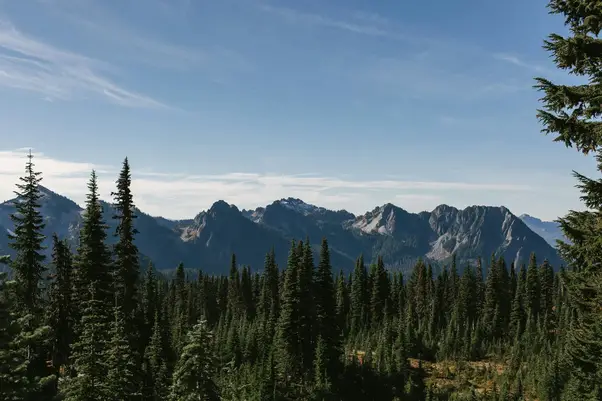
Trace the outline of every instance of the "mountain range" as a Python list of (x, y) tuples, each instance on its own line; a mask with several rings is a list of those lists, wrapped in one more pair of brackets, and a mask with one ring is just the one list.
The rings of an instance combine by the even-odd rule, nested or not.
[(545, 221), (527, 214), (524, 214), (518, 217), (533, 231), (539, 235), (547, 241), (551, 246), (556, 247), (557, 240), (559, 240), (567, 242), (568, 240), (564, 235), (560, 226), (558, 222)]
[[(292, 239), (309, 239), (317, 253), (322, 237), (328, 238), (333, 268), (348, 271), (353, 268), (355, 259), (362, 253), (366, 261), (374, 261), (380, 254), (388, 268), (406, 269), (419, 258), (425, 259), (436, 267), (450, 262), (452, 254), (456, 255), (459, 269), (481, 256), (486, 262), (493, 253), (505, 258), (507, 262), (523, 263), (528, 261), (529, 253), (535, 252), (539, 260), (548, 259), (554, 266), (559, 266), (561, 262), (556, 250), (534, 230), (530, 219), (516, 217), (506, 207), (471, 206), (462, 210), (446, 205), (440, 205), (430, 212), (410, 213), (401, 208), (389, 203), (357, 216), (344, 210), (336, 211), (308, 204), (299, 199), (288, 198), (275, 201), (269, 205), (252, 210), (242, 210), (221, 200), (216, 202), (208, 209), (187, 220), (173, 220), (151, 216), (139, 210), (135, 224), (139, 232), (135, 240), (143, 257), (152, 260), (158, 269), (173, 269), (181, 261), (189, 268), (200, 269), (212, 273), (223, 273), (229, 268), (231, 255), (235, 252), (238, 263), (248, 265), (258, 270), (262, 268), (265, 254), (273, 247), (279, 264), (284, 267)], [(83, 217), (83, 209), (73, 201), (46, 188), (42, 188), (41, 212), (46, 222), (44, 233), (49, 238), (55, 231), (60, 238), (67, 238), (75, 249)], [(14, 199), (0, 204), (0, 231), (9, 233), (14, 228), (9, 215), (14, 212)], [(116, 225), (112, 218), (112, 207), (108, 202), (102, 202), (111, 242)], [(7, 236), (0, 234), (0, 254), (10, 253)]]

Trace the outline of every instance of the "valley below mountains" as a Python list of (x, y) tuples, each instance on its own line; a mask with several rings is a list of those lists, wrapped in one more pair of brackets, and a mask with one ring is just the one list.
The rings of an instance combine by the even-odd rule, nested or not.
[[(266, 252), (274, 248), (279, 266), (285, 266), (292, 239), (303, 240), (309, 238), (317, 253), (322, 237), (327, 238), (330, 247), (332, 264), (335, 270), (351, 271), (358, 255), (363, 254), (366, 261), (375, 261), (380, 254), (388, 268), (406, 270), (420, 257), (437, 267), (450, 262), (452, 254), (456, 255), (459, 271), (468, 263), (474, 263), (479, 256), (483, 258), (485, 269), (492, 254), (504, 257), (508, 264), (527, 263), (530, 252), (535, 252), (539, 261), (547, 258), (556, 269), (562, 263), (556, 250), (521, 219), (504, 207), (472, 206), (462, 210), (446, 205), (440, 205), (430, 212), (410, 213), (392, 204), (385, 204), (358, 216), (343, 210), (335, 211), (307, 204), (300, 200), (289, 198), (275, 201), (269, 205), (252, 210), (242, 210), (223, 201), (217, 201), (207, 210), (188, 220), (170, 220), (160, 217), (153, 217), (139, 210), (135, 225), (139, 232), (136, 243), (143, 258), (152, 261), (159, 270), (172, 270), (182, 261), (187, 268), (218, 274), (228, 272), (232, 253), (236, 253), (237, 263), (251, 266), (253, 270), (262, 270)], [(68, 240), (75, 250), (82, 221), (83, 209), (73, 201), (46, 188), (42, 188), (41, 212), (45, 219), (46, 251), (50, 254), (50, 241), (53, 233)], [(14, 212), (13, 200), (0, 204), (0, 231), (9, 234), (14, 226), (9, 215)], [(113, 212), (110, 203), (103, 202), (104, 215), (108, 228), (109, 241), (114, 241), (115, 222), (111, 218)], [(11, 254), (7, 235), (0, 234), (0, 254)]]

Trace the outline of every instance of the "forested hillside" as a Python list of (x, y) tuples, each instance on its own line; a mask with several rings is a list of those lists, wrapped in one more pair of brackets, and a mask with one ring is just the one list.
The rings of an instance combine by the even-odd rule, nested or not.
[[(182, 263), (168, 281), (150, 265), (141, 277), (133, 223), (135, 218), (127, 158), (117, 184), (115, 216), (105, 216), (98, 197), (95, 173), (92, 177), (77, 250), (74, 255), (66, 239), (53, 238), (52, 260), (47, 264), (40, 252), (42, 221), (37, 203), (41, 195), (38, 175), (30, 158), (15, 215), (16, 229), (9, 242), (18, 253), (11, 263), (16, 281), (4, 282), (2, 304), (4, 331), (2, 358), (8, 369), (1, 379), (2, 391), (18, 399), (52, 399), (57, 395), (66, 399), (123, 400), (211, 399), (234, 400), (301, 399), (414, 400), (471, 397), (542, 397), (553, 392), (565, 373), (557, 368), (563, 354), (547, 352), (563, 344), (563, 337), (554, 334), (567, 329), (570, 319), (565, 306), (564, 271), (556, 274), (548, 261), (538, 264), (534, 254), (528, 266), (510, 267), (501, 257), (463, 267), (461, 277), (455, 261), (435, 275), (431, 266), (419, 261), (408, 275), (386, 271), (382, 258), (368, 266), (360, 255), (352, 273), (333, 272), (328, 241), (324, 239), (316, 261), (308, 239), (292, 241), (286, 266), (277, 266), (275, 251), (266, 250), (265, 264), (258, 271), (238, 264), (233, 253), (229, 275), (187, 274)], [(454, 370), (432, 373), (441, 361), (451, 361)], [(107, 219), (115, 220), (115, 233), (106, 231)], [(47, 289), (38, 285), (51, 270)], [(107, 237), (114, 236), (114, 246), (108, 246)]]
[[(459, 400), (602, 401), (602, 182), (575, 173), (587, 211), (572, 211), (559, 222), (569, 242), (559, 244), (559, 252), (568, 265), (567, 270), (531, 255), (529, 263), (515, 266), (501, 257), (485, 255), (473, 264), (459, 266), (454, 259), (439, 272), (420, 259), (407, 274), (386, 269), (382, 256), (369, 264), (359, 254), (351, 274), (333, 271), (330, 244), (323, 238), (316, 259), (308, 237), (291, 240), (285, 265), (278, 265), (275, 250), (264, 249), (264, 266), (239, 265), (233, 251), (229, 274), (187, 273), (184, 265), (179, 265), (173, 278), (166, 279), (151, 265), (142, 266), (134, 221), (138, 219), (132, 190), (130, 166), (126, 157), (116, 184), (111, 215), (107, 215), (99, 199), (96, 174), (92, 172), (76, 248), (55, 234), (50, 261), (44, 255), (41, 176), (29, 155), (24, 176), (17, 185), (18, 195), (7, 244), (14, 250), (11, 258), (0, 258), (12, 271), (12, 280), (0, 279), (0, 400), (134, 401), (249, 400), (405, 400), (412, 401)], [(602, 8), (598, 0), (551, 0), (550, 11), (565, 16), (571, 36), (551, 35), (545, 45), (559, 67), (589, 79), (589, 85), (561, 86), (539, 77), (537, 87), (543, 94), (543, 109), (537, 112), (547, 134), (587, 155), (594, 152), (602, 172), (600, 40)]]

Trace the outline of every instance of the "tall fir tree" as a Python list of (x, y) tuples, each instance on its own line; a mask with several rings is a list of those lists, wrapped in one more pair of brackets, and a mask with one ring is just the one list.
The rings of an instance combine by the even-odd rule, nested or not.
[[(602, 76), (600, 69), (602, 54), (599, 50), (602, 42), (599, 36), (602, 25), (602, 9), (598, 1), (588, 0), (551, 0), (548, 5), (550, 13), (562, 16), (568, 29), (567, 35), (550, 34), (543, 47), (552, 55), (557, 67), (583, 79), (584, 83), (577, 85), (556, 84), (545, 78), (537, 78), (536, 88), (543, 93), (543, 108), (536, 113), (543, 126), (543, 132), (556, 134), (554, 141), (561, 142), (568, 147), (574, 147), (583, 154), (595, 154), (598, 172), (602, 172), (602, 140), (600, 135), (602, 110), (600, 106), (602, 94)], [(559, 242), (559, 251), (572, 270), (567, 274), (569, 296), (575, 311), (573, 327), (569, 332), (569, 351), (572, 367), (570, 373), (572, 385), (566, 399), (602, 400), (602, 263), (602, 233), (602, 179), (594, 180), (574, 171), (582, 194), (581, 198), (588, 210), (571, 212), (559, 221), (565, 235), (570, 242)]]
[(149, 263), (144, 280), (144, 289), (141, 297), (142, 301), (142, 309), (144, 317), (144, 322), (141, 340), (142, 344), (146, 345), (151, 337), (159, 304), (158, 293), (159, 290), (153, 264)]
[(315, 312), (316, 338), (321, 338), (324, 344), (324, 354), (325, 358), (324, 363), (329, 381), (332, 383), (338, 372), (341, 354), (341, 348), (340, 329), (338, 326), (336, 316), (336, 298), (330, 256), (330, 252), (327, 239), (323, 238), (322, 240), (318, 265), (315, 274), (315, 289), (314, 294)]
[[(17, 185), (15, 207), (15, 212), (10, 217), (14, 225), (13, 233), (8, 233), (9, 245), (15, 253), (11, 263), (15, 283), (14, 288), (14, 306), (18, 311), (22, 326), (22, 333), (33, 333), (42, 328), (44, 323), (43, 319), (44, 299), (43, 291), (46, 269), (43, 243), (45, 239), (43, 232), (45, 226), (44, 219), (40, 211), (43, 195), (40, 185), (42, 180), (41, 173), (34, 170), (33, 156), (30, 150), (25, 168), (25, 174)], [(46, 365), (45, 356), (47, 352), (46, 345), (39, 342), (40, 336), (23, 336), (27, 350), (27, 374), (30, 381), (36, 381), (38, 377), (45, 377), (53, 372)], [(51, 388), (41, 388), (37, 395), (31, 395), (32, 399), (46, 400), (52, 397), (55, 390)]]
[(88, 192), (77, 252), (75, 260), (76, 272), (75, 286), (77, 290), (78, 301), (83, 305), (88, 300), (91, 294), (89, 290), (91, 284), (94, 284), (95, 300), (101, 303), (104, 310), (103, 314), (109, 322), (115, 300), (115, 295), (113, 281), (113, 265), (110, 251), (107, 242), (107, 226), (104, 220), (102, 207), (98, 192), (97, 177), (95, 171), (92, 171), (88, 185)]
[(96, 282), (92, 282), (88, 288), (87, 294), (81, 298), (84, 299), (80, 325), (80, 335), (78, 341), (73, 343), (71, 351), (74, 371), (69, 377), (65, 378), (61, 386), (63, 396), (65, 401), (105, 401), (109, 399), (109, 387), (107, 381), (108, 368), (105, 357), (108, 345), (109, 327), (109, 319), (104, 297), (96, 288)]
[(139, 278), (140, 274), (139, 257), (139, 252), (135, 242), (135, 236), (138, 232), (134, 225), (135, 220), (137, 217), (131, 189), (131, 173), (127, 156), (123, 162), (119, 177), (116, 183), (117, 191), (112, 193), (113, 198), (113, 207), (115, 212), (112, 218), (118, 222), (114, 234), (118, 242), (114, 245), (115, 267), (115, 290), (117, 301), (125, 318), (126, 332), (133, 345), (140, 337), (139, 328), (143, 325), (136, 314), (139, 310)]
[(24, 337), (28, 334), (23, 332), (21, 325), (22, 321), (15, 312), (13, 304), (14, 297), (12, 293), (14, 289), (15, 282), (6, 282), (6, 273), (0, 273), (0, 392), (3, 400), (12, 401), (19, 401), (33, 399), (32, 396), (37, 394), (40, 387), (40, 383), (32, 379), (28, 373), (28, 369), (30, 362), (27, 357), (27, 344), (23, 343)]
[(53, 367), (59, 370), (68, 363), (70, 354), (70, 346), (74, 338), (74, 333), (75, 303), (73, 291), (73, 268), (71, 251), (66, 240), (59, 240), (58, 236), (54, 233), (53, 240), (52, 265), (54, 269), (51, 279), (46, 317), (47, 324), (51, 329), (51, 356)]
[(171, 298), (171, 305), (173, 305), (173, 313), (171, 314), (172, 322), (172, 335), (173, 347), (177, 354), (179, 353), (184, 343), (188, 325), (187, 310), (186, 272), (185, 272), (183, 263), (179, 263), (176, 269), (176, 276), (171, 288), (173, 289), (173, 295)]
[(227, 291), (228, 303), (228, 307), (227, 311), (228, 315), (228, 322), (236, 317), (239, 317), (242, 310), (242, 301), (240, 287), (241, 287), (240, 276), (240, 271), (239, 271), (236, 259), (236, 255), (233, 253), (231, 256), (230, 272), (229, 273)]
[(168, 342), (164, 337), (165, 329), (161, 327), (162, 320), (158, 309), (155, 314), (151, 337), (145, 352), (143, 369), (146, 381), (145, 392), (145, 401), (165, 401), (169, 393), (169, 387), (170, 377), (167, 365), (168, 353), (165, 347)]
[(356, 261), (351, 288), (350, 300), (351, 318), (351, 332), (356, 335), (364, 326), (366, 322), (367, 289), (367, 274), (363, 256), (361, 254)]
[(131, 346), (126, 327), (126, 319), (119, 305), (114, 308), (115, 315), (110, 330), (110, 339), (107, 345), (103, 358), (107, 365), (107, 401), (135, 401), (141, 399), (141, 392), (142, 388), (138, 382), (139, 375), (136, 356), (133, 353), (133, 347)]
[(298, 254), (296, 244), (292, 241), (286, 270), (285, 271), (285, 278), (280, 298), (280, 312), (277, 325), (274, 342), (274, 347), (275, 357), (277, 364), (277, 372), (280, 380), (286, 383), (292, 378), (299, 377), (301, 370), (301, 363), (299, 329), (299, 297), (298, 276), (300, 257)]
[(173, 375), (173, 380), (169, 400), (172, 401), (186, 401), (191, 400), (216, 401), (220, 400), (218, 389), (215, 381), (216, 365), (216, 359), (213, 353), (212, 334), (206, 325), (206, 321), (202, 320), (188, 333), (183, 349), (182, 354), (178, 362)]
[(314, 291), (314, 282), (313, 278), (314, 270), (314, 261), (312, 248), (308, 237), (304, 243), (300, 242), (298, 250), (301, 256), (298, 273), (299, 309), (299, 338), (302, 356), (304, 372), (311, 372), (313, 367), (315, 342), (314, 339), (314, 329), (313, 324), (315, 320), (314, 300), (312, 296)]
[(371, 318), (374, 323), (382, 321), (385, 310), (385, 306), (388, 296), (388, 280), (387, 273), (384, 266), (384, 262), (381, 256), (378, 256), (376, 264), (372, 266), (371, 271), (372, 280), (371, 281), (372, 285), (370, 302)]
[(15, 252), (11, 265), (15, 282), (15, 306), (24, 314), (31, 314), (38, 318), (42, 309), (42, 283), (46, 269), (44, 263), (45, 259), (43, 242), (45, 238), (42, 232), (45, 226), (43, 217), (40, 211), (42, 195), (40, 184), (42, 180), (41, 173), (34, 170), (33, 156), (30, 150), (25, 168), (25, 174), (17, 185), (15, 205), (15, 212), (10, 216), (14, 226), (13, 233), (9, 233), (10, 246)]

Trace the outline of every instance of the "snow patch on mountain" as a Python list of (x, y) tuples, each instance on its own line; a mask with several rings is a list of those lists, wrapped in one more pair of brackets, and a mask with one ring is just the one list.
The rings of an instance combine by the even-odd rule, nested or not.
[(322, 210), (325, 208), (321, 208), (314, 205), (308, 204), (301, 200), (302, 199), (288, 197), (290, 198), (284, 198), (278, 201), (281, 205), (287, 208), (307, 216), (308, 215), (320, 210)]
[(356, 221), (351, 225), (355, 228), (367, 233), (372, 233), (378, 230), (380, 221), (382, 220), (382, 211), (375, 216), (362, 216), (358, 217)]
[(395, 207), (391, 204), (388, 204), (378, 207), (362, 216), (357, 217), (351, 226), (365, 233), (372, 234), (392, 235), (395, 229), (396, 223)]

